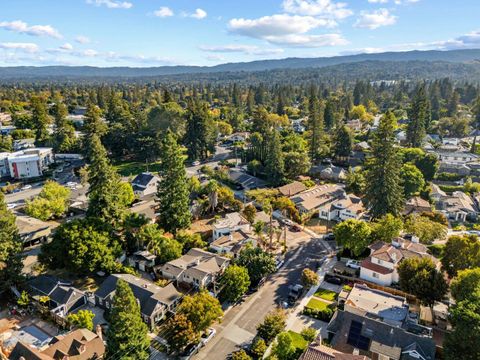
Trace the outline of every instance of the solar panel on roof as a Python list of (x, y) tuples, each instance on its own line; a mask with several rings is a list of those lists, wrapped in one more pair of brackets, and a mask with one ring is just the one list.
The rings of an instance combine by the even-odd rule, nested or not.
[(361, 334), (362, 328), (362, 323), (352, 320), (348, 335), (347, 342), (350, 345), (356, 348), (363, 350), (368, 350), (369, 348), (370, 339), (366, 337)]

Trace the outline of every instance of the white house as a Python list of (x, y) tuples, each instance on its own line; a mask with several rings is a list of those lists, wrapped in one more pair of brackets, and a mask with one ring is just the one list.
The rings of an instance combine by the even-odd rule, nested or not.
[(142, 197), (156, 193), (157, 189), (158, 182), (161, 181), (159, 177), (148, 172), (145, 172), (138, 175), (132, 180), (131, 184), (135, 195)]
[(352, 194), (345, 194), (343, 197), (319, 209), (319, 218), (324, 220), (331, 221), (344, 221), (350, 219), (360, 219), (365, 215), (366, 211), (360, 198)]
[(303, 213), (309, 213), (316, 212), (325, 207), (344, 197), (345, 195), (344, 186), (337, 184), (325, 184), (323, 185), (319, 185), (298, 194), (292, 197), (291, 199), (295, 204), (299, 211)]
[(472, 198), (468, 195), (463, 192), (459, 191), (455, 191), (451, 195), (447, 195), (443, 196), (437, 201), (436, 206), (437, 210), (442, 211), (450, 219), (459, 222), (465, 222), (467, 218), (471, 219), (475, 219), (478, 213), (476, 206)]
[(389, 286), (399, 281), (399, 276), (397, 270), (398, 266), (403, 259), (415, 257), (418, 258), (431, 258), (438, 266), (439, 263), (437, 259), (427, 253), (427, 248), (416, 239), (412, 241), (401, 238), (397, 238), (390, 244), (386, 244), (382, 242), (375, 243), (370, 246), (371, 252), (370, 256), (365, 259), (361, 262), (360, 278), (383, 286)]
[(249, 136), (249, 132), (238, 132), (231, 134), (227, 139), (228, 141), (235, 142), (243, 142), (247, 140)]
[(436, 153), (441, 163), (453, 164), (460, 165), (479, 160), (479, 156), (475, 154), (467, 152), (462, 152), (454, 151), (456, 152), (441, 151), (437, 151)]
[(249, 222), (238, 212), (226, 214), (224, 218), (218, 220), (213, 226), (213, 241), (217, 240), (221, 236), (229, 235), (234, 232), (241, 230), (247, 233), (251, 231), (251, 226)]
[(228, 255), (235, 257), (247, 244), (251, 244), (256, 247), (256, 240), (253, 239), (250, 234), (240, 230), (227, 235), (222, 236), (210, 243), (209, 248), (219, 254)]
[(17, 179), (37, 177), (42, 176), (44, 170), (48, 168), (48, 166), (54, 162), (53, 152), (51, 148), (33, 148), (12, 153), (8, 155), (9, 175), (13, 178)]

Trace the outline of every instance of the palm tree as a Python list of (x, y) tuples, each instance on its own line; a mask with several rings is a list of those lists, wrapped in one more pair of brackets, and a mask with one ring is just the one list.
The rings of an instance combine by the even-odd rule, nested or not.
[(262, 221), (257, 221), (257, 222), (253, 224), (253, 230), (257, 238), (259, 244), (263, 245), (263, 232), (265, 225), (266, 224)]

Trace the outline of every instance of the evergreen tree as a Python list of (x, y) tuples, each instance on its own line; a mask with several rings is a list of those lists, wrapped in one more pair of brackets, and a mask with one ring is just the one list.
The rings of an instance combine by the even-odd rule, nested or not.
[(411, 106), (409, 113), (410, 121), (407, 128), (407, 140), (408, 144), (412, 147), (421, 147), (424, 138), (426, 134), (426, 130), (430, 121), (430, 106), (427, 97), (425, 88), (425, 84), (422, 84), (417, 87)]
[(324, 122), (326, 129), (331, 129), (335, 124), (335, 105), (332, 99), (330, 99), (326, 101), (326, 103), (324, 111)]
[(3, 192), (0, 191), (0, 293), (5, 290), (7, 290), (10, 286), (15, 285), (22, 280), (21, 271), (23, 266), (21, 254), (22, 250), (22, 242), (19, 236), (15, 221), (15, 216), (12, 212), (8, 210), (5, 201)]
[(284, 160), (282, 151), (281, 146), (280, 136), (277, 130), (275, 128), (268, 140), (268, 150), (265, 162), (265, 169), (270, 182), (274, 185), (278, 185), (283, 182), (284, 174)]
[(396, 120), (394, 114), (388, 111), (381, 120), (378, 128), (373, 137), (372, 146), (372, 156), (367, 160), (366, 167), (366, 183), (365, 200), (371, 214), (375, 219), (389, 213), (399, 216), (404, 206), (403, 190), (402, 181), (400, 176), (401, 166), (401, 161), (395, 143), (395, 137), (394, 133), (396, 126)]
[(184, 139), (185, 144), (187, 148), (189, 157), (191, 160), (195, 160), (199, 159), (203, 160), (207, 158), (210, 152), (213, 152), (215, 143), (216, 137), (213, 121), (210, 114), (207, 103), (199, 103), (196, 101), (192, 101), (188, 103), (187, 114), (187, 127)]
[(351, 129), (346, 126), (341, 126), (337, 131), (334, 140), (334, 152), (336, 157), (347, 157), (351, 154), (353, 146), (353, 135)]
[(132, 359), (149, 359), (149, 348), (150, 342), (147, 325), (142, 320), (138, 303), (128, 283), (119, 278), (116, 285), (116, 289), (112, 304), (110, 315), (110, 324), (107, 335), (107, 358), (127, 360)]
[(450, 97), (448, 101), (447, 108), (447, 115), (450, 117), (454, 117), (456, 116), (458, 111), (458, 107), (460, 99), (459, 93), (455, 90)]
[(158, 185), (157, 195), (159, 206), (159, 223), (161, 227), (167, 231), (175, 234), (178, 230), (188, 228), (190, 224), (191, 218), (189, 207), (189, 190), (184, 163), (184, 157), (182, 149), (177, 143), (172, 133), (168, 131), (161, 145), (161, 161), (159, 173), (161, 179)]
[(108, 160), (107, 153), (100, 140), (99, 135), (93, 134), (90, 140), (90, 146), (89, 155), (90, 163), (88, 167), (88, 181), (90, 186), (88, 191), (89, 199), (89, 204), (86, 216), (100, 220), (105, 223), (115, 226), (122, 220), (125, 214), (126, 207), (130, 205), (128, 199), (125, 198), (125, 193), (126, 187), (121, 183), (120, 178), (113, 167)]
[(68, 111), (66, 105), (58, 98), (55, 103), (53, 107), (53, 112), (55, 128), (54, 137), (54, 148), (56, 152), (67, 152), (73, 150), (75, 143), (75, 131), (73, 125), (68, 122), (67, 119)]
[(309, 113), (308, 120), (308, 128), (310, 132), (310, 150), (312, 162), (313, 164), (317, 160), (319, 155), (324, 123), (323, 124), (324, 109), (323, 102), (320, 102), (317, 97), (315, 92), (315, 88), (312, 86), (309, 99), (308, 108)]
[(48, 138), (47, 126), (49, 123), (49, 119), (46, 104), (44, 99), (38, 96), (36, 96), (31, 98), (32, 112), (32, 121), (35, 131), (35, 141), (40, 145), (45, 144)]

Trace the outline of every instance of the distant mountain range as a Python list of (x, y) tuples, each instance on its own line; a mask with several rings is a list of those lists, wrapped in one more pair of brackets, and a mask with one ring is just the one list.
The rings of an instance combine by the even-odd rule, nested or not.
[(415, 62), (450, 63), (453, 67), (457, 64), (480, 66), (480, 49), (464, 49), (466, 50), (389, 52), (370, 54), (362, 54), (342, 56), (311, 58), (290, 58), (274, 60), (262, 60), (249, 62), (227, 63), (214, 66), (172, 66), (150, 67), (105, 67), (77, 66), (43, 66), (39, 67), (31, 66), (0, 67), (0, 80), (8, 80), (19, 79), (30, 80), (38, 78), (45, 79), (58, 79), (121, 78), (136, 78), (157, 77), (188, 74), (202, 74), (225, 73), (252, 72), (288, 69), (296, 69), (321, 68), (356, 63), (384, 62), (388, 63), (395, 62)]

